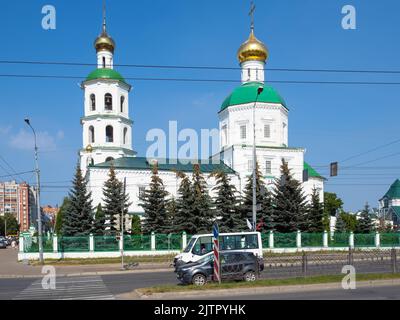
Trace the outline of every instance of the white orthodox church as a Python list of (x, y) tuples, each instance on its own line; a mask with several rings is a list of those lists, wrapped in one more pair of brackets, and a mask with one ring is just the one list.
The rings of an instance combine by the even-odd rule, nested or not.
[[(218, 163), (200, 164), (201, 171), (205, 174), (211, 192), (216, 180), (207, 176), (214, 171), (222, 170), (229, 174), (238, 191), (242, 191), (248, 176), (252, 173), (253, 155), (253, 111), (255, 112), (256, 152), (257, 161), (270, 189), (275, 178), (279, 178), (282, 159), (287, 162), (295, 178), (303, 182), (303, 171), (308, 169), (308, 180), (303, 183), (303, 191), (309, 196), (315, 187), (319, 192), (323, 201), (324, 179), (304, 161), (305, 149), (300, 147), (290, 147), (288, 137), (288, 122), (289, 109), (284, 100), (275, 89), (265, 83), (264, 67), (269, 55), (265, 45), (255, 37), (253, 25), (249, 38), (239, 48), (238, 57), (242, 70), (241, 75), (242, 85), (234, 89), (221, 105), (218, 112), (220, 135), (220, 152), (215, 156), (219, 159)], [(105, 19), (102, 32), (95, 42), (97, 54), (97, 69), (90, 73), (81, 86), (84, 91), (84, 116), (81, 120), (83, 131), (83, 148), (80, 152), (81, 168), (88, 181), (94, 205), (102, 202), (102, 190), (104, 183), (108, 178), (109, 169), (112, 164), (120, 181), (126, 178), (127, 192), (132, 203), (128, 213), (142, 215), (144, 210), (139, 206), (139, 194), (150, 184), (152, 160), (137, 156), (133, 148), (132, 130), (133, 122), (129, 116), (129, 95), (131, 87), (113, 67), (115, 42), (107, 33)], [(159, 174), (171, 196), (176, 196), (180, 181), (175, 171), (182, 171), (190, 176), (194, 165), (163, 159), (158, 166)], [(264, 90), (258, 94), (260, 86)]]

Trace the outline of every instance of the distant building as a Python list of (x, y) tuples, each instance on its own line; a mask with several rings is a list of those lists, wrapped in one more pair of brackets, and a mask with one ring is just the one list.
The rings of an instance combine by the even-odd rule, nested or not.
[(15, 182), (17, 181), (10, 181), (8, 182), (0, 182), (0, 216), (3, 216), (8, 213), (13, 214), (17, 220), (20, 226), (20, 231), (23, 232), (29, 230), (31, 223), (35, 221), (35, 215), (36, 211), (32, 210), (31, 206), (35, 207), (35, 197), (32, 195), (35, 193), (32, 187), (30, 187), (26, 182), (20, 183)]
[(393, 222), (394, 228), (398, 228), (400, 223), (400, 181), (398, 178), (390, 187), (386, 193), (379, 201), (379, 210), (380, 216), (384, 218), (384, 220), (388, 220)]

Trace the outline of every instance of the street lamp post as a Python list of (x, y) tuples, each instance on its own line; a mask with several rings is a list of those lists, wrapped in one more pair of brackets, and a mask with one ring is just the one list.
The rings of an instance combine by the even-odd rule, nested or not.
[(252, 207), (253, 223), (253, 231), (256, 231), (256, 220), (257, 208), (256, 187), (256, 167), (257, 163), (256, 156), (256, 134), (255, 115), (256, 105), (258, 101), (259, 96), (263, 91), (264, 89), (261, 85), (257, 90), (257, 94), (253, 110), (253, 189), (252, 187), (253, 195), (253, 203)]
[(35, 153), (35, 163), (36, 181), (37, 185), (36, 196), (37, 205), (38, 223), (38, 233), (39, 255), (39, 260), (42, 265), (44, 263), (43, 258), (43, 252), (42, 231), (41, 211), (40, 208), (40, 173), (38, 159), (38, 151), (36, 133), (33, 127), (31, 126), (30, 121), (27, 117), (24, 121), (25, 121), (28, 126), (32, 129), (34, 135)]

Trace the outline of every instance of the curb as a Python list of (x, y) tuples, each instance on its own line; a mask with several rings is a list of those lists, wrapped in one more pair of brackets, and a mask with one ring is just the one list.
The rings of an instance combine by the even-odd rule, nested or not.
[[(68, 277), (85, 276), (108, 275), (116, 275), (144, 273), (167, 272), (171, 271), (170, 267), (169, 269), (153, 269), (133, 270), (129, 270), (107, 271), (86, 272), (61, 274), (57, 274), (57, 277)], [(45, 275), (41, 274), (37, 274), (39, 275), (0, 275), (0, 279), (13, 279), (34, 278), (41, 278)]]
[[(180, 300), (183, 298), (188, 299), (211, 298), (229, 296), (238, 296), (260, 294), (287, 293), (290, 292), (303, 292), (342, 289), (341, 282), (335, 283), (312, 284), (302, 285), (275, 286), (265, 287), (238, 288), (214, 290), (184, 291), (161, 293), (156, 293), (149, 295), (143, 294), (138, 288), (131, 293), (137, 295), (139, 299), (160, 300), (166, 299), (167, 300)], [(387, 280), (377, 280), (359, 281), (356, 285), (356, 289), (360, 288), (396, 285), (400, 285), (400, 279), (389, 279)]]

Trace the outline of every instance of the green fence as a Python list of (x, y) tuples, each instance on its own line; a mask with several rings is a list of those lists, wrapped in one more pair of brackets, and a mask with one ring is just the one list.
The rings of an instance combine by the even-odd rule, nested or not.
[(354, 234), (354, 246), (357, 247), (371, 247), (375, 246), (375, 234)]
[(400, 234), (396, 233), (389, 233), (385, 234), (381, 234), (380, 237), (381, 235), (380, 243), (382, 247), (399, 247), (400, 245)]
[[(35, 253), (39, 252), (39, 250), (38, 237), (34, 237), (30, 238), (26, 237), (24, 239), (24, 252), (27, 253)], [(44, 252), (53, 252), (53, 238), (51, 237), (42, 237), (43, 251)]]
[(347, 233), (334, 233), (328, 235), (328, 246), (331, 247), (349, 247), (349, 236), (351, 236)]
[(140, 251), (151, 250), (151, 236), (147, 235), (130, 235), (132, 236), (126, 235), (128, 236), (124, 236), (124, 250), (131, 251)]
[(161, 234), (156, 234), (155, 237), (155, 245), (158, 251), (159, 250), (181, 250), (182, 246), (182, 235), (176, 234), (167, 234), (169, 235)]
[(89, 237), (87, 236), (83, 236), (79, 237), (62, 237), (58, 238), (58, 251), (61, 252), (88, 252), (90, 248), (89, 247)]
[(269, 248), (269, 235), (270, 237), (269, 233), (263, 233), (262, 235), (261, 233), (262, 245), (262, 246), (264, 249)]
[(297, 234), (298, 233), (274, 233), (274, 247), (277, 248), (296, 248), (297, 246), (296, 242)]
[(302, 240), (302, 247), (322, 247), (323, 245), (323, 233), (303, 233), (301, 234)]
[(94, 251), (102, 252), (107, 251), (119, 251), (119, 240), (114, 236), (94, 236)]

